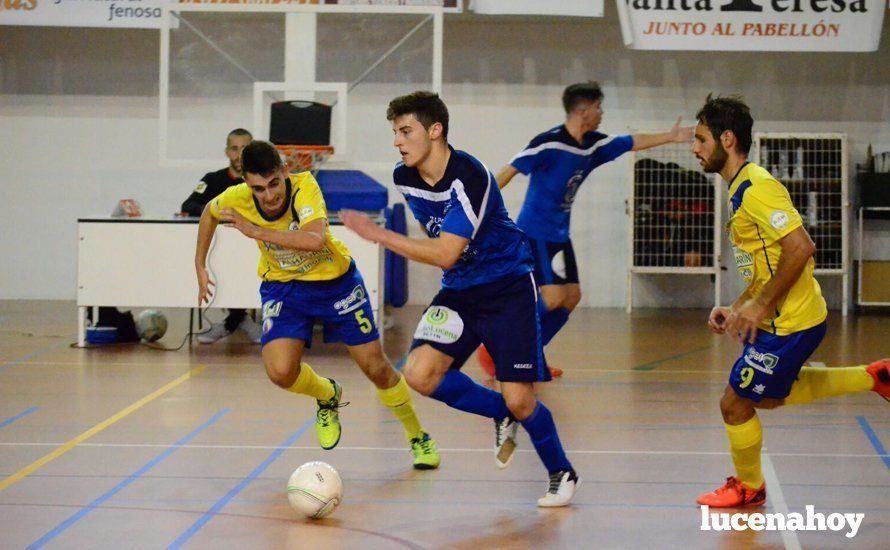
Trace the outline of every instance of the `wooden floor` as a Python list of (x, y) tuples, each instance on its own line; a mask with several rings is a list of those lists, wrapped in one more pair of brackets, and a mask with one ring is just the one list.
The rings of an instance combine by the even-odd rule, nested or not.
[[(314, 403), (274, 387), (263, 373), (258, 348), (235, 336), (225, 343), (164, 352), (143, 345), (72, 350), (76, 327), (73, 303), (0, 301), (0, 548), (48, 547), (53, 548), (423, 548), (890, 548), (890, 405), (871, 392), (761, 414), (767, 438), (764, 462), (770, 498), (765, 512), (802, 512), (810, 504), (820, 513), (860, 512), (866, 515), (857, 537), (848, 540), (841, 532), (703, 532), (695, 496), (720, 484), (732, 470), (717, 402), (738, 346), (707, 332), (705, 310), (659, 311), (579, 310), (548, 349), (549, 361), (565, 369), (565, 377), (542, 387), (539, 396), (552, 409), (564, 444), (583, 482), (571, 509), (539, 510), (534, 502), (546, 489), (546, 476), (525, 434), (520, 431), (520, 451), (508, 470), (497, 470), (492, 453), (493, 431), (490, 421), (455, 412), (430, 399), (414, 396), (422, 421), (441, 446), (443, 463), (439, 471), (415, 472), (400, 427), (341, 347), (317, 345), (307, 358), (317, 371), (340, 381), (350, 405), (342, 411), (343, 437), (336, 450), (319, 450), (313, 431)], [(831, 317), (828, 337), (812, 360), (830, 365), (860, 364), (890, 354), (890, 316)], [(285, 486), (292, 469), (309, 460), (324, 460), (338, 469), (345, 483), (345, 500), (330, 518), (318, 521), (297, 519), (287, 504)], [(394, 362), (404, 355), (421, 309), (406, 308), (394, 311), (395, 326), (386, 332), (386, 348)], [(163, 344), (177, 346), (187, 327), (185, 312), (170, 310), (171, 328)], [(473, 359), (464, 370), (479, 381), (485, 379)]]

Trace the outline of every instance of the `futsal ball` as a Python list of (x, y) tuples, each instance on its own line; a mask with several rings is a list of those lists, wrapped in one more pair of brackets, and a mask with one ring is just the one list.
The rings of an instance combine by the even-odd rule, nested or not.
[(168, 325), (167, 319), (163, 313), (156, 310), (145, 310), (139, 313), (135, 320), (136, 331), (140, 338), (146, 341), (151, 342), (158, 340), (163, 337), (166, 332)]
[(333, 467), (326, 463), (318, 461), (304, 463), (294, 471), (288, 482), (288, 499), (291, 506), (297, 513), (310, 518), (318, 519), (329, 515), (341, 502), (343, 495), (343, 488), (342, 481), (338, 473)]

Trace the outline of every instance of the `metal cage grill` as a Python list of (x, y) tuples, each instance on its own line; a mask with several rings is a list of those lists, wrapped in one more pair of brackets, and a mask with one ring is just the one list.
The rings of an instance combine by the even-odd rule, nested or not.
[(713, 179), (697, 167), (688, 145), (672, 144), (649, 150), (635, 157), (634, 168), (632, 205), (633, 219), (633, 268), (674, 268), (682, 272), (686, 268), (715, 267), (715, 214), (716, 208)]
[(631, 312), (634, 302), (634, 280), (636, 276), (651, 274), (694, 275), (707, 275), (714, 292), (714, 304), (719, 304), (721, 296), (721, 271), (719, 267), (722, 240), (721, 225), (722, 212), (714, 176), (707, 175), (700, 168), (688, 144), (669, 144), (634, 154), (630, 196), (627, 212), (631, 219), (630, 246), (626, 309)]
[(839, 133), (756, 133), (754, 137), (754, 149), (752, 159), (773, 174), (788, 190), (794, 205), (802, 216), (804, 225), (816, 245), (815, 268), (816, 275), (841, 275), (842, 311), (845, 316), (848, 310), (850, 286), (848, 281), (849, 275), (848, 226), (849, 222), (848, 201), (847, 135)]
[(820, 270), (842, 270), (844, 266), (844, 203), (845, 145), (842, 136), (830, 137), (813, 137), (764, 134), (758, 136), (758, 163), (766, 169), (788, 189), (793, 203), (803, 219), (804, 225), (816, 245), (816, 268)]

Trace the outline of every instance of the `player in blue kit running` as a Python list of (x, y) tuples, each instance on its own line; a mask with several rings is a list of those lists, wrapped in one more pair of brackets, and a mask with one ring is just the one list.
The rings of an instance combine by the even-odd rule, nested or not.
[[(670, 143), (690, 143), (693, 137), (693, 127), (680, 127), (679, 121), (666, 133), (610, 136), (597, 131), (603, 116), (603, 93), (596, 82), (585, 82), (571, 85), (564, 90), (562, 101), (567, 116), (564, 123), (537, 136), (504, 167), (497, 174), (498, 187), (503, 188), (520, 172), (530, 176), (529, 186), (516, 224), (530, 237), (535, 264), (535, 276), (542, 298), (538, 303), (542, 327), (542, 339), (545, 346), (564, 325), (581, 298), (578, 271), (569, 232), (571, 209), (578, 189), (592, 171), (600, 165), (616, 159), (628, 151), (639, 151)], [(491, 359), (484, 347), (480, 347), (478, 358), (483, 369), (491, 375)], [(562, 371), (551, 369), (557, 377)]]
[[(534, 383), (551, 380), (543, 358), (532, 258), (527, 239), (508, 216), (494, 176), (482, 163), (467, 153), (453, 149), (447, 142), (448, 109), (436, 93), (417, 92), (392, 100), (386, 113), (395, 134), (394, 144), (403, 158), (394, 171), (394, 182), (429, 238), (413, 239), (378, 226), (363, 213), (341, 211), (341, 220), (358, 235), (415, 261), (443, 268), (442, 287), (424, 314), (416, 330), (404, 372), (411, 388), (457, 409), (494, 419), (496, 426), (496, 462), (502, 468), (512, 459), (518, 423), (525, 428), (549, 474), (549, 486), (538, 507), (568, 506), (580, 480), (563, 450), (551, 412), (535, 396)], [(486, 388), (459, 371), (481, 342), (492, 351), (502, 394)]]

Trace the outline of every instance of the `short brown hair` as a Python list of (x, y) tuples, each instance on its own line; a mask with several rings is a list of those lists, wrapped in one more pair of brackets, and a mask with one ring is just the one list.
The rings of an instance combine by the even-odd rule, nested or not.
[(715, 97), (710, 93), (706, 99), (705, 105), (700, 109), (696, 116), (699, 122), (707, 126), (710, 130), (714, 139), (719, 141), (720, 137), (724, 131), (728, 130), (732, 131), (736, 138), (738, 152), (747, 155), (751, 149), (753, 120), (749, 109), (740, 96)]
[(255, 174), (265, 178), (268, 177), (283, 166), (283, 162), (278, 151), (273, 145), (266, 141), (254, 140), (249, 143), (241, 152), (242, 170), (244, 174)]
[(387, 120), (392, 121), (401, 116), (409, 114), (413, 114), (426, 130), (435, 123), (440, 123), (443, 128), (443, 138), (447, 141), (449, 121), (449, 115), (447, 107), (438, 94), (426, 91), (417, 91), (410, 94), (397, 97), (390, 102), (386, 114)]

